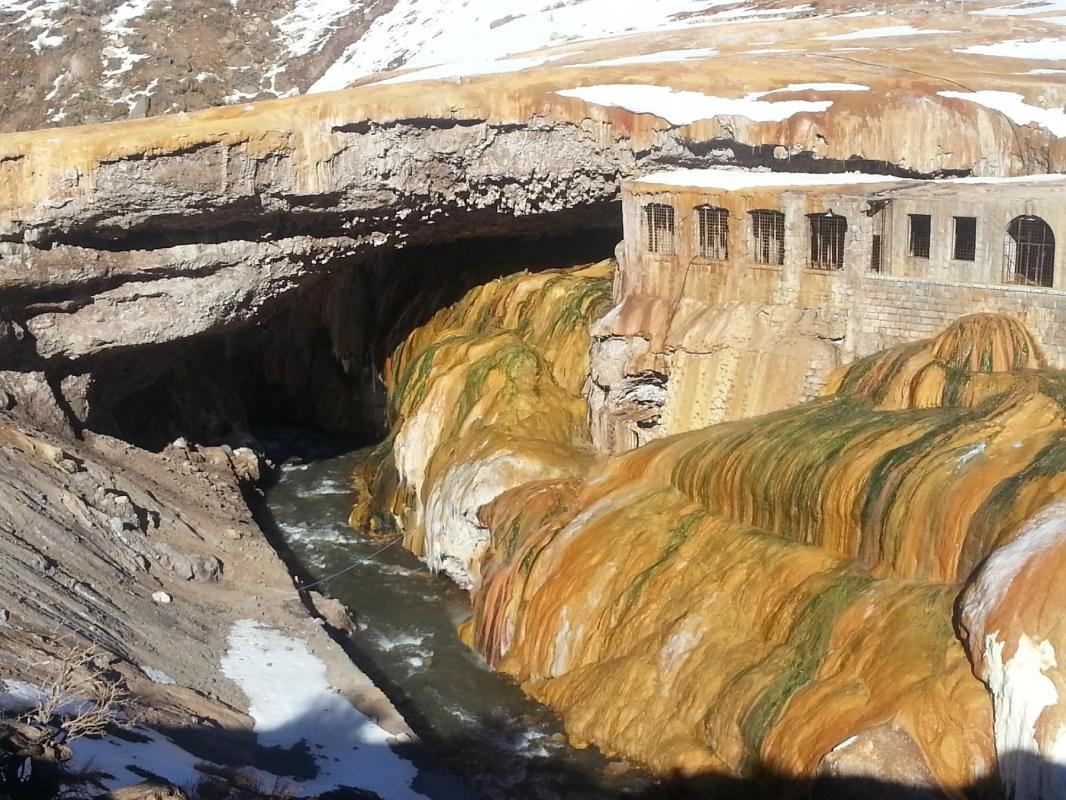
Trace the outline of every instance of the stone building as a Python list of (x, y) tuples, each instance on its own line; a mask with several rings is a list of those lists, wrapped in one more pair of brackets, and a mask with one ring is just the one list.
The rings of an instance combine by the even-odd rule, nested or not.
[(594, 433), (600, 448), (614, 453), (678, 431), (775, 410), (817, 396), (834, 366), (890, 346), (929, 337), (960, 316), (981, 311), (1015, 315), (1037, 336), (1051, 365), (1066, 366), (1066, 174), (1009, 179), (906, 180), (878, 175), (762, 173), (727, 170), (678, 170), (627, 182), (623, 187), (624, 241), (619, 245), (614, 308), (594, 329), (593, 378), (590, 388)]

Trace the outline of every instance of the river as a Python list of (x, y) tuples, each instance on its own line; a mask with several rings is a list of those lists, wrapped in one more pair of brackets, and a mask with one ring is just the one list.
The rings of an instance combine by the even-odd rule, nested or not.
[(651, 786), (643, 773), (614, 769), (596, 749), (576, 749), (567, 744), (560, 721), (552, 711), (527, 697), (513, 681), (489, 669), (481, 658), (458, 639), (457, 626), (469, 613), (468, 595), (445, 578), (432, 575), (418, 559), (397, 544), (375, 555), (383, 543), (365, 538), (346, 524), (353, 497), (347, 480), (358, 463), (369, 452), (305, 430), (274, 430), (260, 434), (272, 459), (280, 466), (276, 482), (267, 490), (268, 525), (289, 551), (289, 559), (309, 582), (356, 564), (353, 568), (317, 589), (343, 602), (357, 620), (358, 632), (347, 643), (355, 661), (386, 693), (433, 754), (419, 761), (422, 778), (416, 788), (436, 800), (468, 800), (479, 797), (548, 800), (555, 798), (605, 798), (644, 793)]

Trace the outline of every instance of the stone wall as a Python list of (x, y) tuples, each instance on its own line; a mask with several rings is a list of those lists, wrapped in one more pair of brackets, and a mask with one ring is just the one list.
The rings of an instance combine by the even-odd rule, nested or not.
[(859, 356), (867, 355), (887, 346), (928, 338), (958, 317), (977, 312), (994, 312), (1009, 315), (1022, 321), (1042, 345), (1045, 355), (1052, 366), (1066, 369), (1066, 292), (1036, 287), (1014, 286), (992, 286), (877, 275), (865, 275), (861, 283), (862, 290), (852, 296), (854, 303), (855, 354)]
[[(623, 452), (659, 438), (729, 420), (774, 412), (819, 396), (835, 367), (894, 345), (930, 338), (957, 318), (982, 311), (1005, 314), (1020, 320), (1041, 344), (1050, 367), (1066, 367), (1066, 206), (1055, 202), (1056, 183), (970, 185), (914, 182), (850, 187), (725, 190), (629, 185), (623, 196), (624, 241), (619, 245), (614, 309), (595, 325), (589, 394), (594, 442), (603, 452)], [(1037, 214), (1059, 232), (1053, 289), (1003, 283), (1004, 239), (1012, 218)], [(811, 269), (807, 215), (829, 211), (848, 219), (842, 270)], [(784, 213), (785, 245), (782, 265), (755, 264), (750, 258), (750, 210), (773, 209)], [(728, 257), (713, 262), (698, 254), (698, 206), (724, 207), (729, 212)], [(673, 206), (675, 225), (671, 253), (646, 252), (642, 209), (647, 202)], [(978, 218), (975, 261), (953, 259), (953, 216)], [(914, 258), (908, 253), (909, 213), (931, 215), (930, 258)], [(882, 272), (871, 271), (873, 238), (882, 233)], [(890, 201), (880, 214), (874, 213), (881, 198)]]

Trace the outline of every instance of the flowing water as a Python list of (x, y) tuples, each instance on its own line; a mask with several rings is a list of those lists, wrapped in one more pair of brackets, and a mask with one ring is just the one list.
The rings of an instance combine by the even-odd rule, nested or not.
[(488, 669), (482, 660), (459, 640), (455, 629), (470, 611), (466, 594), (445, 578), (431, 575), (415, 557), (396, 544), (376, 555), (383, 542), (367, 539), (346, 525), (352, 498), (347, 477), (368, 451), (339, 447), (336, 441), (302, 431), (269, 431), (262, 437), (276, 463), (281, 464), (278, 481), (267, 492), (266, 502), (275, 530), (308, 581), (317, 580), (357, 563), (355, 567), (317, 588), (346, 604), (359, 627), (348, 648), (359, 665), (383, 689), (434, 754), (432, 760), (463, 776), (465, 785), (441, 767), (426, 763), (417, 789), (438, 800), (485, 797), (532, 798), (605, 798), (645, 791), (649, 781), (639, 773), (604, 770), (608, 763), (596, 750), (578, 750), (567, 745), (560, 722), (550, 710), (526, 697), (512, 681)]

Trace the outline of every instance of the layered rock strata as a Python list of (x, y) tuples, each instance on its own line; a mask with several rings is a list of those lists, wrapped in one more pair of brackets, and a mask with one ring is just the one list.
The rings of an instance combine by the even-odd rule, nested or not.
[[(250, 449), (224, 447), (200, 448), (182, 442), (157, 455), (108, 437), (88, 434), (80, 441), (55, 437), (3, 412), (0, 419), (0, 613), (0, 693), (16, 680), (32, 686), (48, 685), (69, 650), (95, 644), (99, 667), (130, 694), (129, 710), (145, 728), (127, 734), (136, 743), (140, 734), (162, 732), (188, 753), (163, 743), (183, 758), (238, 769), (254, 766), (285, 771), (278, 751), (259, 747), (243, 688), (224, 674), (221, 667), (235, 622), (261, 625), (301, 643), (318, 659), (332, 686), (403, 741), (413, 736), (390, 702), (350, 661), (296, 591), (290, 575), (254, 521), (240, 490), (259, 478), (259, 460)], [(331, 604), (320, 597), (307, 599), (321, 604), (324, 615), (333, 612)], [(131, 753), (129, 762), (138, 768), (138, 757)]]

